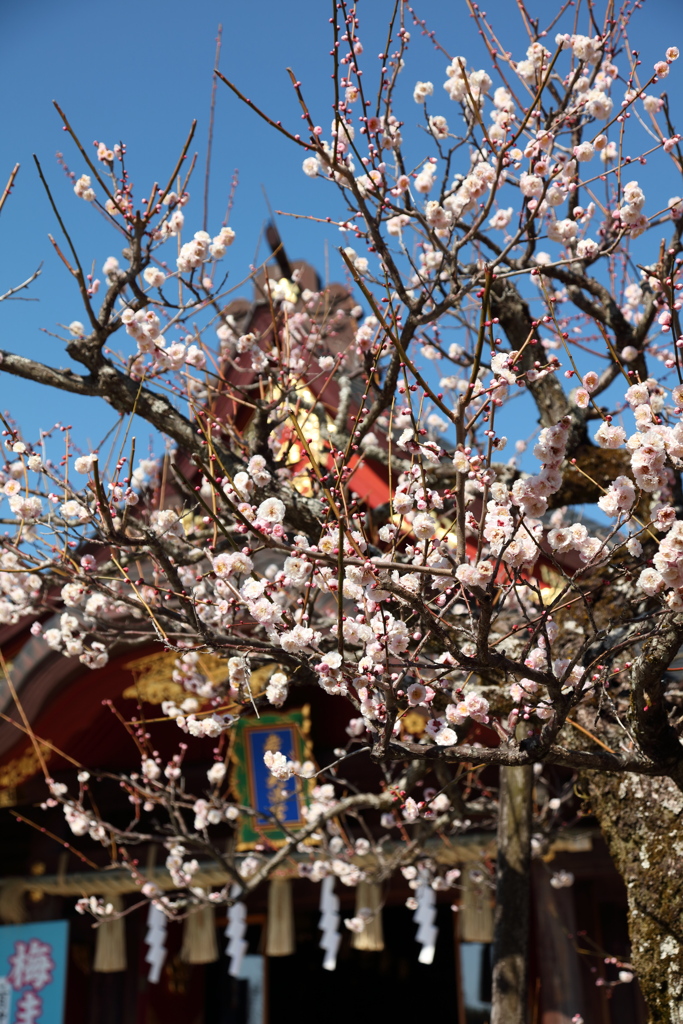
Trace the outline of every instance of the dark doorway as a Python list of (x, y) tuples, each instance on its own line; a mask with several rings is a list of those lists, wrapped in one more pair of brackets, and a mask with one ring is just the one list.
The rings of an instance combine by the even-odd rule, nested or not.
[(326, 1024), (349, 1024), (349, 996), (357, 1014), (355, 1024), (373, 1020), (419, 1018), (424, 1014), (426, 995), (431, 1005), (452, 1008), (451, 1019), (457, 1020), (456, 972), (452, 912), (448, 905), (438, 908), (437, 924), (439, 931), (434, 962), (428, 966), (418, 963), (419, 947), (415, 940), (416, 927), (406, 907), (385, 907), (383, 914), (385, 949), (381, 952), (358, 951), (352, 948), (350, 932), (344, 935), (335, 972), (322, 970), (322, 952), (319, 948), (318, 913), (308, 912), (297, 916), (297, 952), (292, 957), (272, 958), (268, 961), (268, 1024), (290, 1024), (294, 1018), (300, 1024), (318, 1024), (322, 1016)]

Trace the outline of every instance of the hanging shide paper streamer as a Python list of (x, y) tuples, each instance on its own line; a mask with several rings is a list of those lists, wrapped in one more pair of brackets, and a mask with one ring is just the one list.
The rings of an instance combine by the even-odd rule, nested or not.
[(269, 883), (266, 951), (266, 955), (275, 957), (292, 955), (295, 951), (295, 935), (291, 883), (288, 879), (273, 878)]
[(182, 944), (180, 956), (183, 961), (190, 964), (205, 964), (214, 962), (218, 959), (219, 953), (217, 944), (214, 908), (210, 905), (205, 905), (185, 918)]
[[(246, 914), (246, 904), (238, 901), (228, 909), (227, 924), (224, 934), (228, 941), (226, 949), (226, 956), (230, 959), (229, 972), (230, 976), (235, 978), (239, 977), (243, 959), (247, 951), (248, 943), (245, 937), (247, 927)], [(234, 900), (241, 892), (241, 888), (235, 884), (231, 891), (231, 896)]]
[[(111, 973), (125, 971), (127, 966), (126, 955), (125, 922), (121, 916), (103, 920), (96, 930), (96, 940), (93, 970), (99, 973)], [(123, 900), (118, 896), (113, 896), (110, 901), (116, 914), (120, 913), (123, 909)]]
[(370, 911), (372, 915), (367, 921), (362, 932), (353, 935), (352, 945), (355, 949), (367, 951), (383, 951), (384, 945), (382, 918), (382, 897), (381, 888), (378, 884), (361, 881), (356, 888), (356, 916), (364, 916), (362, 911)]
[(340, 918), (339, 913), (339, 899), (334, 893), (335, 878), (331, 874), (322, 879), (321, 888), (319, 929), (323, 932), (318, 946), (324, 950), (323, 969), (332, 971), (336, 969), (337, 954), (341, 940), (339, 929)]
[(438, 930), (434, 923), (436, 916), (436, 898), (434, 890), (428, 882), (422, 882), (418, 887), (416, 895), (418, 905), (413, 916), (413, 920), (419, 926), (415, 939), (422, 947), (418, 958), (419, 962), (427, 965), (432, 964), (435, 952), (435, 946)]
[(493, 942), (493, 930), (494, 916), (491, 897), (491, 891), (482, 872), (465, 871), (463, 879), (463, 892), (462, 905), (460, 913), (460, 933), (461, 941), (487, 944)]
[(150, 903), (147, 920), (147, 930), (145, 939), (148, 949), (145, 959), (150, 966), (148, 977), (150, 983), (155, 984), (159, 981), (163, 964), (167, 953), (166, 947), (167, 921), (164, 912), (153, 904)]

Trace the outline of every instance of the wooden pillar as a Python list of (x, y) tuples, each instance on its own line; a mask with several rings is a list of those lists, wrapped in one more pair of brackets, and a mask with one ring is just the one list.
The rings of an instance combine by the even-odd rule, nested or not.
[(491, 1024), (526, 1024), (528, 1013), (528, 967), (530, 884), (531, 802), (533, 775), (532, 766), (504, 767), (500, 769), (497, 873), (496, 880), (496, 903), (494, 921), (492, 1004)]

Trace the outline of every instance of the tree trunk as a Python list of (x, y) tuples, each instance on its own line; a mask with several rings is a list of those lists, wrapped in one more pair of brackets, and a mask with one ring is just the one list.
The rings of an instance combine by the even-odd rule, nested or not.
[(531, 801), (533, 774), (531, 766), (501, 768), (495, 917), (494, 925), (492, 1004), (491, 1024), (526, 1024), (528, 1003), (528, 963), (529, 917), (531, 882), (530, 869)]
[(627, 887), (632, 961), (650, 1014), (650, 1024), (683, 1024), (683, 794), (670, 780), (632, 775), (620, 776), (595, 773), (584, 779), (593, 812), (597, 817), (615, 863)]

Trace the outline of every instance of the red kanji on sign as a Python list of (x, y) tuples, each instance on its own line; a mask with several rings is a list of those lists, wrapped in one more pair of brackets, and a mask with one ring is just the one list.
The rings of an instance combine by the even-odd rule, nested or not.
[(15, 1020), (15, 1024), (35, 1024), (42, 1012), (42, 999), (32, 990), (30, 989), (22, 995), (17, 1004)]
[(31, 986), (34, 990), (39, 991), (44, 987), (52, 982), (52, 975), (55, 965), (51, 956), (52, 946), (37, 939), (31, 939), (28, 943), (21, 941), (14, 942), (14, 954), (9, 957), (9, 961), (12, 966), (8, 978), (10, 984), (15, 990), (19, 990), (26, 986)]

